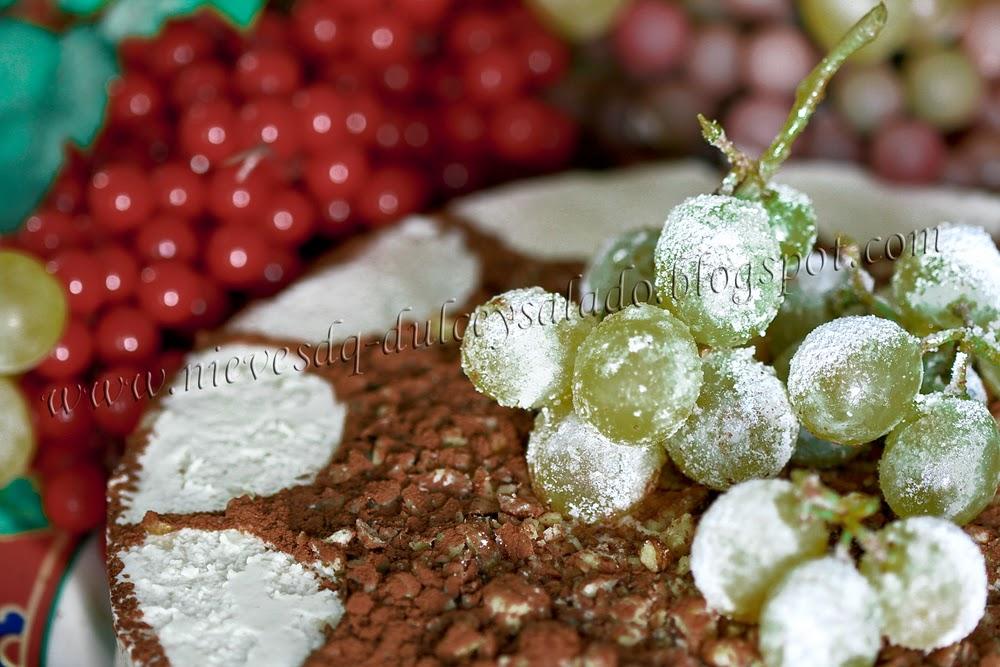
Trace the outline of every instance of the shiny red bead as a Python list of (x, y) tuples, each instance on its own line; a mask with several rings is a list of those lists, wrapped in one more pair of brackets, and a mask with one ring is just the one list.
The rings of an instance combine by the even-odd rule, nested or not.
[(482, 11), (468, 11), (458, 16), (452, 24), (447, 36), (447, 43), (450, 50), (458, 56), (465, 57), (484, 53), (502, 42), (506, 39), (506, 27), (504, 21), (498, 15)]
[(108, 108), (109, 117), (112, 122), (132, 125), (147, 121), (152, 118), (158, 118), (164, 109), (161, 90), (155, 82), (142, 74), (134, 72), (129, 72), (113, 80), (109, 86), (109, 97)]
[(292, 7), (292, 24), (298, 46), (311, 55), (327, 57), (341, 54), (350, 47), (349, 35), (351, 27), (349, 21), (338, 9), (335, 0), (301, 0)]
[(150, 70), (161, 77), (170, 77), (199, 60), (212, 56), (213, 46), (210, 37), (191, 22), (183, 21), (168, 22), (160, 34), (149, 43), (145, 53), (145, 60)]
[(140, 281), (137, 292), (140, 306), (153, 320), (167, 326), (177, 326), (182, 325), (201, 313), (205, 307), (202, 280), (192, 269), (183, 263), (175, 261), (156, 262), (143, 269), (140, 275)]
[(31, 396), (37, 434), (41, 443), (58, 442), (77, 447), (84, 447), (88, 444), (93, 434), (93, 412), (89, 393), (91, 384), (82, 382), (76, 378), (68, 378), (61, 381), (51, 383), (42, 388), (36, 396)]
[(395, 14), (379, 12), (366, 15), (358, 20), (353, 30), (355, 39), (354, 52), (357, 59), (370, 66), (384, 66), (406, 60), (413, 56), (414, 36), (412, 27), (402, 18)]
[(94, 251), (93, 255), (101, 270), (101, 283), (105, 303), (119, 303), (131, 297), (136, 291), (139, 281), (139, 267), (134, 255), (121, 246), (115, 245), (107, 245)]
[(484, 53), (471, 57), (465, 64), (463, 80), (467, 96), (474, 102), (485, 106), (510, 100), (517, 96), (525, 82), (525, 73), (516, 54), (505, 49), (492, 49)]
[(159, 385), (158, 376), (150, 376), (134, 367), (119, 366), (108, 370), (98, 376), (94, 384), (96, 403), (94, 410), (94, 419), (98, 427), (106, 434), (118, 437), (128, 436), (136, 427), (144, 411), (148, 398), (147, 379), (151, 381), (154, 389)]
[(98, 171), (92, 176), (88, 191), (88, 203), (91, 217), (97, 225), (106, 230), (115, 233), (131, 230), (146, 220), (152, 212), (154, 205), (154, 197), (149, 181), (143, 172), (135, 166), (127, 164), (113, 164)]
[(500, 108), (491, 120), (490, 135), (494, 148), (498, 155), (510, 162), (527, 166), (546, 167), (550, 168), (564, 163), (570, 156), (574, 145), (575, 125), (565, 114), (541, 102), (531, 99), (523, 99)]
[(195, 332), (216, 327), (224, 321), (229, 313), (230, 303), (226, 292), (213, 280), (203, 276), (200, 285), (201, 295), (194, 305), (195, 315), (185, 323), (178, 328), (184, 331)]
[(318, 201), (349, 198), (361, 188), (367, 178), (369, 170), (368, 158), (362, 150), (355, 148), (346, 148), (339, 150), (329, 151), (313, 157), (307, 161), (303, 168), (303, 177), (309, 190)]
[(429, 187), (422, 173), (414, 168), (389, 166), (374, 170), (357, 196), (358, 213), (366, 220), (374, 225), (382, 225), (419, 210), (423, 207), (429, 194)]
[(229, 91), (230, 87), (228, 70), (216, 61), (206, 61), (192, 64), (180, 71), (173, 81), (170, 89), (171, 99), (177, 107), (182, 108), (197, 102), (211, 102), (225, 98)]
[(223, 285), (234, 288), (247, 288), (261, 283), (264, 279), (264, 273), (271, 249), (260, 233), (253, 229), (240, 225), (225, 225), (216, 229), (209, 238), (204, 259), (210, 274)]
[(252, 295), (260, 297), (273, 295), (297, 276), (301, 269), (301, 264), (296, 254), (287, 249), (281, 248), (272, 248), (264, 267), (263, 279), (251, 289)]
[(47, 257), (59, 251), (75, 246), (80, 243), (82, 239), (69, 215), (56, 210), (44, 209), (29, 216), (15, 238), (16, 244), (23, 249), (39, 257)]
[[(91, 445), (94, 439), (90, 438), (90, 442), (77, 443), (60, 440), (50, 440), (41, 442), (31, 466), (45, 478), (48, 478), (61, 471), (87, 461), (94, 458), (95, 454)], [(93, 427), (92, 417), (89, 429)]]
[(155, 201), (160, 211), (189, 220), (195, 219), (205, 210), (206, 187), (202, 176), (194, 173), (187, 164), (173, 162), (159, 166), (152, 172), (151, 179)]
[(241, 165), (222, 168), (214, 172), (209, 183), (208, 198), (208, 209), (214, 215), (224, 221), (231, 222), (249, 222), (259, 215), (268, 202), (275, 183), (275, 178), (272, 171), (267, 165), (259, 164), (250, 170)]
[(547, 86), (558, 82), (568, 69), (570, 61), (570, 54), (569, 49), (563, 41), (539, 28), (535, 28), (519, 36), (514, 47), (528, 80), (532, 86), (539, 87)]
[(121, 364), (140, 365), (154, 357), (159, 350), (161, 341), (160, 332), (148, 315), (140, 309), (128, 306), (119, 306), (109, 310), (101, 316), (96, 329), (97, 352), (102, 361), (108, 364)]
[(316, 225), (317, 214), (313, 202), (297, 191), (289, 189), (275, 192), (261, 218), (261, 231), (267, 239), (287, 246), (296, 247), (306, 241), (312, 234)]
[(346, 120), (348, 113), (348, 106), (343, 96), (331, 87), (324, 85), (314, 85), (296, 94), (293, 98), (292, 103), (298, 117), (300, 139), (304, 152), (320, 152), (341, 145), (349, 136)]
[(178, 138), (183, 151), (188, 157), (201, 155), (211, 162), (221, 161), (235, 153), (238, 148), (236, 132), (236, 115), (231, 105), (222, 101), (195, 103), (182, 114), (179, 124)]
[(136, 236), (135, 246), (141, 257), (148, 261), (169, 260), (191, 261), (196, 257), (198, 248), (198, 238), (190, 224), (182, 219), (171, 216), (158, 216), (142, 227)]
[(346, 112), (344, 118), (344, 123), (349, 135), (362, 144), (370, 145), (374, 143), (377, 128), (384, 114), (383, 105), (374, 97), (367, 93), (362, 92), (351, 95), (346, 98)]
[(326, 238), (335, 239), (342, 238), (354, 232), (360, 228), (360, 223), (351, 202), (345, 199), (333, 199), (324, 202), (320, 208), (320, 216), (318, 224), (318, 232)]
[(276, 157), (287, 160), (296, 154), (300, 149), (301, 141), (297, 114), (287, 102), (272, 98), (262, 98), (244, 105), (239, 112), (239, 128), (242, 146), (246, 148), (265, 147)]
[(261, 48), (245, 52), (237, 61), (235, 75), (236, 86), (243, 95), (249, 98), (264, 95), (290, 95), (300, 86), (301, 72), (299, 63), (289, 54), (276, 49)]
[(103, 272), (99, 263), (93, 255), (79, 250), (67, 250), (53, 256), (46, 267), (64, 286), (70, 311), (76, 315), (88, 316), (96, 311), (104, 302)]
[(486, 119), (481, 111), (469, 103), (455, 103), (443, 109), (441, 122), (443, 139), (450, 151), (462, 155), (472, 155), (481, 154), (487, 143), (487, 126)]
[(93, 359), (94, 347), (94, 342), (88, 327), (79, 320), (74, 319), (69, 321), (60, 340), (50, 352), (48, 356), (35, 368), (35, 372), (49, 379), (58, 380), (64, 380), (78, 376), (88, 369)]
[(106, 478), (102, 469), (95, 464), (82, 463), (55, 473), (44, 481), (42, 496), (43, 506), (46, 516), (53, 525), (61, 529), (74, 534), (87, 532), (103, 524), (106, 518), (106, 501), (105, 494)]

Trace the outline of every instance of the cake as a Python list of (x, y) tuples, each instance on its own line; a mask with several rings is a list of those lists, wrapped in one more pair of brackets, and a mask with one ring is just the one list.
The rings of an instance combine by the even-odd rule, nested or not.
[[(530, 413), (503, 408), (475, 391), (460, 369), (456, 340), (463, 314), (499, 291), (533, 284), (562, 293), (600, 242), (618, 230), (661, 223), (667, 211), (688, 195), (713, 190), (718, 177), (705, 166), (680, 163), (594, 174), (571, 173), (509, 186), (459, 199), (440, 213), (403, 219), (396, 227), (350, 242), (319, 262), (309, 274), (275, 297), (250, 305), (219, 332), (206, 336), (178, 375), (161, 388), (109, 485), (108, 563), (120, 665), (289, 665), (583, 664), (748, 665), (759, 659), (754, 628), (710, 613), (692, 581), (687, 553), (695, 525), (713, 495), (667, 466), (655, 490), (626, 516), (589, 526), (551, 512), (531, 491), (523, 449), (533, 424)], [(781, 179), (813, 195), (825, 234), (844, 230), (859, 239), (912, 230), (956, 216), (998, 232), (1000, 199), (945, 190), (908, 191), (875, 185), (855, 169), (814, 164), (789, 166)], [(995, 598), (978, 628), (964, 641), (927, 655), (887, 646), (880, 657), (882, 665), (1000, 665)], [(985, 553), (992, 585), (1000, 562), (1000, 508), (991, 506), (966, 528)], [(830, 487), (878, 493), (872, 457), (863, 457), (823, 477)]]

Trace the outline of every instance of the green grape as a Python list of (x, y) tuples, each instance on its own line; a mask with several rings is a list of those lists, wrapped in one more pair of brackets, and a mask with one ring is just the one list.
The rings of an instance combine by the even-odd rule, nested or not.
[(11, 481), (25, 472), (32, 458), (35, 444), (28, 408), (16, 384), (8, 379), (0, 378), (0, 488), (4, 487)]
[(609, 29), (621, 9), (628, 4), (626, 0), (527, 0), (527, 4), (548, 24), (558, 33), (574, 41), (585, 41), (602, 35)]
[(907, 327), (920, 336), (935, 330), (964, 326), (965, 322), (955, 308), (964, 307), (973, 323), (983, 327), (1000, 318), (1000, 253), (989, 234), (983, 228), (945, 223), (928, 232), (926, 247), (918, 240), (914, 253), (909, 250), (897, 261), (891, 283), (894, 302), (898, 305)]
[(907, 408), (919, 392), (923, 373), (920, 341), (893, 322), (873, 316), (849, 316), (822, 325), (809, 334), (795, 353), (790, 364), (788, 387), (790, 399), (803, 425), (817, 437), (841, 444), (856, 445), (870, 442), (890, 431), (903, 417)]
[(944, 131), (950, 131), (966, 126), (978, 111), (983, 95), (983, 81), (969, 58), (959, 49), (946, 49), (920, 53), (908, 59), (905, 74), (911, 110), (918, 116)]
[(881, 646), (882, 615), (877, 595), (869, 583), (846, 558), (825, 557), (805, 562), (791, 569), (769, 594), (761, 613), (759, 646), (766, 667), (861, 667), (874, 665)]
[(512, 290), (497, 296), (475, 310), (462, 341), (461, 353), (463, 370), (479, 391), (495, 399), (500, 405), (530, 409), (568, 400), (574, 356), (580, 344), (594, 324), (594, 318), (581, 318), (576, 308), (559, 295), (535, 287)]
[(930, 515), (949, 519), (959, 524), (965, 524), (979, 514), (994, 497), (1000, 477), (1000, 437), (995, 420), (982, 402), (943, 393), (936, 393), (920, 397), (915, 412), (889, 433), (879, 467), (879, 481), (885, 500), (898, 516)]
[[(851, 284), (851, 271), (843, 267), (838, 270), (833, 261), (827, 261), (820, 253), (812, 253), (807, 260), (803, 261), (795, 278), (788, 283), (784, 299), (777, 314), (766, 331), (770, 349), (774, 351), (785, 350), (802, 339), (815, 328), (841, 315), (856, 302)], [(874, 284), (871, 276), (861, 268), (862, 280), (869, 285)]]
[(696, 482), (720, 490), (749, 479), (775, 477), (791, 457), (799, 426), (788, 400), (785, 388), (772, 369), (753, 358), (753, 348), (712, 351), (701, 359), (704, 377), (700, 393), (693, 411), (684, 423), (666, 442), (668, 454), (681, 471)]
[(654, 443), (638, 446), (611, 441), (573, 412), (563, 415), (549, 409), (543, 409), (538, 416), (528, 442), (526, 458), (534, 489), (554, 509), (573, 518), (590, 523), (623, 513), (642, 499), (654, 485), (664, 462), (663, 449)]
[[(943, 391), (948, 387), (953, 371), (956, 354), (955, 345), (948, 345), (938, 350), (926, 353), (923, 357), (924, 377), (921, 388), (921, 394), (927, 394)], [(966, 390), (970, 398), (985, 403), (989, 401), (983, 381), (971, 364), (966, 371)]]
[(702, 517), (696, 529), (690, 556), (691, 569), (696, 584), (710, 608), (737, 620), (752, 622), (757, 620), (767, 594), (788, 570), (796, 564), (822, 555), (827, 550), (829, 531), (823, 522), (804, 512), (793, 485), (785, 479), (747, 481), (733, 487), (717, 498)]
[(697, 348), (686, 326), (667, 311), (647, 304), (627, 308), (606, 318), (592, 330), (579, 348), (573, 373), (573, 403), (578, 414), (615, 442), (660, 442), (677, 428), (692, 411), (702, 385), (702, 370)]
[(656, 285), (661, 301), (689, 327), (696, 341), (709, 347), (733, 347), (745, 344), (752, 338), (763, 333), (777, 312), (781, 302), (783, 282), (780, 265), (780, 248), (770, 228), (767, 213), (759, 203), (722, 195), (698, 195), (677, 205), (668, 216), (655, 251)]
[(859, 568), (878, 594), (884, 620), (883, 631), (892, 644), (925, 652), (952, 644), (966, 637), (977, 625), (984, 612), (987, 594), (987, 578), (984, 558), (978, 546), (969, 536), (951, 522), (934, 517), (910, 517), (890, 524), (876, 535), (874, 544), (865, 547), (866, 553)]
[(67, 319), (67, 302), (61, 285), (48, 273), (40, 262), (20, 252), (5, 250), (0, 250), (0, 346), (0, 374), (19, 373), (32, 367), (42, 360), (60, 338)]
[[(854, 23), (877, 4), (876, 0), (797, 0), (802, 20), (810, 34), (825, 48), (829, 49), (837, 43)], [(888, 10), (888, 19), (885, 26), (873, 42), (858, 51), (851, 59), (856, 62), (874, 63), (884, 60), (899, 49), (907, 40), (914, 22), (913, 17), (912, 0), (884, 0)]]
[(818, 438), (802, 427), (799, 432), (795, 449), (790, 462), (798, 466), (819, 469), (825, 469), (839, 466), (853, 459), (866, 449), (866, 445), (842, 445)]
[[(653, 256), (660, 231), (653, 229), (637, 229), (625, 232), (613, 238), (600, 249), (591, 260), (584, 275), (582, 304), (586, 307), (590, 299), (594, 299), (596, 311), (616, 312), (626, 306), (652, 302), (655, 298), (655, 272)], [(594, 296), (587, 296), (592, 291)]]
[(764, 207), (768, 214), (770, 226), (780, 246), (782, 255), (791, 262), (794, 257), (802, 263), (812, 250), (817, 238), (817, 215), (811, 199), (805, 194), (785, 184), (770, 183), (762, 201)]

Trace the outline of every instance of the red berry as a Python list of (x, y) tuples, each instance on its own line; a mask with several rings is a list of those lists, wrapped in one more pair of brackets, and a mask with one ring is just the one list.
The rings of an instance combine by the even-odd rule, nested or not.
[(319, 232), (327, 238), (336, 239), (342, 238), (352, 233), (359, 228), (359, 223), (350, 201), (343, 199), (334, 199), (325, 202), (321, 207), (321, 215), (319, 221)]
[(136, 237), (135, 246), (141, 257), (149, 261), (166, 260), (174, 259), (187, 262), (194, 259), (198, 249), (198, 239), (190, 224), (181, 219), (170, 216), (160, 216), (143, 226)]
[(135, 166), (127, 164), (114, 164), (106, 167), (93, 174), (88, 192), (88, 201), (91, 215), (95, 223), (109, 232), (121, 232), (131, 230), (146, 220), (152, 212), (154, 204), (153, 192), (148, 180), (140, 169)]
[(107, 311), (99, 320), (96, 331), (97, 351), (103, 362), (110, 364), (128, 364), (139, 365), (152, 358), (160, 349), (160, 334), (158, 329), (146, 314), (137, 308), (126, 306), (118, 306)]
[(185, 163), (173, 162), (159, 166), (152, 172), (151, 181), (157, 205), (162, 212), (190, 220), (197, 218), (205, 210), (206, 188), (201, 176), (197, 175)]
[(461, 194), (481, 186), (485, 179), (485, 175), (483, 167), (477, 163), (463, 160), (451, 160), (440, 166), (437, 172), (437, 178), (439, 186), (447, 195)]
[(90, 385), (81, 383), (77, 378), (69, 378), (65, 380), (48, 384), (37, 394), (38, 400), (33, 402), (36, 427), (39, 439), (43, 442), (60, 442), (79, 447), (86, 447), (93, 434), (93, 413), (89, 395)]
[(179, 131), (178, 135), (181, 147), (185, 154), (189, 156), (201, 155), (211, 162), (220, 161), (232, 155), (237, 150), (237, 140), (235, 132), (236, 117), (231, 105), (222, 101), (195, 103), (182, 114), (179, 124)]
[(280, 248), (271, 248), (265, 264), (262, 281), (252, 288), (252, 293), (259, 297), (272, 295), (276, 293), (296, 276), (300, 270), (300, 263), (296, 254), (286, 249)]
[(261, 48), (245, 52), (236, 63), (235, 79), (237, 88), (248, 98), (263, 95), (289, 95), (299, 87), (301, 78), (300, 64), (290, 55), (280, 50)]
[(339, 93), (350, 94), (371, 89), (373, 85), (373, 79), (370, 72), (358, 60), (335, 58), (328, 63), (323, 69), (323, 79)]
[(196, 61), (210, 56), (212, 51), (212, 42), (208, 35), (190, 22), (169, 22), (159, 35), (149, 43), (145, 55), (145, 60), (151, 71), (163, 77), (170, 77)]
[(264, 212), (261, 227), (266, 238), (286, 246), (297, 247), (310, 237), (316, 224), (316, 210), (310, 200), (297, 191), (289, 189), (275, 192)]
[(242, 145), (247, 148), (265, 146), (276, 156), (282, 159), (290, 159), (300, 148), (299, 124), (296, 113), (288, 103), (279, 99), (263, 98), (245, 105), (240, 109), (239, 120)]
[(454, 0), (392, 0), (393, 8), (413, 23), (422, 28), (428, 28), (436, 26), (448, 15)]
[(424, 88), (430, 92), (436, 100), (447, 103), (458, 103), (464, 94), (461, 76), (450, 67), (443, 64), (432, 65), (424, 71), (425, 82)]
[(109, 86), (109, 117), (112, 122), (130, 125), (147, 121), (160, 115), (163, 110), (163, 102), (160, 89), (152, 80), (141, 74), (133, 72), (129, 72), (111, 82)]
[(574, 147), (575, 127), (572, 121), (563, 113), (541, 102), (530, 99), (523, 99), (500, 108), (491, 120), (490, 135), (495, 150), (502, 158), (517, 164), (545, 167), (553, 167), (564, 163), (570, 156)]
[(692, 29), (684, 9), (679, 5), (656, 0), (637, 0), (622, 10), (612, 34), (612, 41), (615, 52), (622, 66), (630, 73), (636, 76), (650, 76), (668, 71), (682, 60), (689, 44)]
[(171, 89), (171, 99), (176, 106), (182, 108), (197, 102), (210, 102), (222, 99), (226, 96), (229, 90), (229, 76), (225, 67), (217, 61), (207, 61), (195, 63), (181, 70), (172, 82)]
[(297, 112), (302, 145), (306, 152), (319, 152), (342, 144), (349, 136), (346, 121), (348, 106), (342, 96), (329, 86), (315, 85), (297, 93), (293, 98), (293, 106)]
[(364, 16), (356, 24), (354, 28), (355, 43), (354, 47), (356, 57), (364, 63), (371, 66), (383, 66), (407, 60), (412, 56), (414, 36), (411, 26), (403, 19), (391, 13), (378, 12)]
[[(94, 442), (90, 438), (91, 442), (77, 443), (60, 440), (50, 440), (40, 443), (32, 465), (44, 478), (48, 478), (61, 471), (79, 464), (93, 458), (94, 454), (93, 448), (89, 446)], [(91, 424), (88, 428), (93, 429), (91, 417)]]
[(357, 205), (359, 214), (373, 225), (380, 225), (420, 210), (425, 203), (429, 193), (428, 185), (420, 170), (404, 167), (385, 167), (374, 171), (357, 196)]
[(349, 24), (347, 20), (337, 9), (335, 0), (301, 0), (292, 7), (292, 23), (298, 45), (308, 53), (317, 56), (329, 57), (343, 53), (348, 47)]
[(223, 322), (229, 311), (229, 302), (226, 292), (214, 281), (203, 276), (199, 284), (201, 295), (199, 299), (194, 305), (195, 315), (180, 327), (180, 330), (194, 332), (215, 327)]
[(84, 188), (86, 177), (77, 173), (73, 169), (64, 167), (49, 191), (47, 201), (58, 211), (69, 214), (78, 211), (83, 202)]
[(463, 13), (456, 17), (447, 35), (447, 45), (457, 56), (464, 57), (484, 53), (502, 42), (506, 37), (506, 27), (503, 20), (497, 15), (482, 11), (473, 10)]
[(103, 470), (92, 463), (82, 463), (58, 472), (45, 480), (42, 497), (45, 514), (53, 525), (63, 530), (73, 533), (83, 533), (93, 529), (104, 523), (106, 511), (105, 487), (106, 481)]
[(255, 47), (266, 47), (284, 50), (289, 46), (290, 30), (289, 23), (284, 16), (274, 11), (266, 11), (257, 20), (252, 31), (246, 35), (247, 43)]
[(568, 68), (570, 60), (569, 48), (561, 40), (541, 29), (533, 29), (518, 37), (515, 48), (522, 67), (531, 84), (539, 87), (551, 85), (560, 80)]
[(368, 160), (364, 152), (356, 148), (344, 148), (339, 150), (329, 151), (311, 158), (303, 167), (303, 177), (309, 190), (318, 201), (349, 198), (359, 190), (367, 177), (369, 169)]
[(47, 257), (56, 252), (77, 245), (81, 240), (80, 235), (69, 216), (57, 210), (45, 209), (32, 214), (26, 221), (16, 237), (17, 245), (27, 251), (39, 257)]
[(398, 151), (403, 145), (403, 134), (405, 122), (404, 115), (400, 112), (389, 110), (382, 115), (380, 122), (375, 134), (376, 142), (379, 149), (390, 155)]
[(384, 91), (398, 100), (410, 99), (419, 93), (419, 67), (415, 64), (409, 62), (390, 64), (381, 70), (380, 82)]
[(95, 402), (94, 419), (100, 429), (109, 435), (123, 437), (129, 435), (136, 427), (143, 413), (148, 396), (146, 379), (154, 382), (158, 379), (155, 375), (151, 377), (137, 368), (128, 366), (120, 366), (106, 370), (97, 377), (93, 386), (93, 398)]
[(102, 281), (103, 273), (100, 265), (93, 255), (79, 250), (67, 250), (53, 256), (46, 266), (47, 270), (60, 280), (65, 289), (70, 310), (74, 314), (88, 316), (96, 311), (104, 301), (105, 289)]
[(141, 271), (138, 292), (139, 302), (145, 312), (158, 322), (169, 327), (181, 325), (200, 313), (205, 307), (202, 282), (198, 274), (186, 265), (176, 261), (165, 261), (152, 264)]
[(344, 117), (344, 122), (350, 136), (354, 137), (365, 145), (372, 145), (375, 140), (376, 131), (383, 115), (382, 105), (377, 99), (366, 93), (356, 93), (346, 98), (346, 113)]
[(485, 106), (511, 100), (518, 94), (525, 82), (525, 74), (517, 57), (514, 53), (505, 49), (492, 49), (484, 53), (474, 56), (466, 62), (463, 79), (466, 93), (470, 100)]
[(226, 222), (248, 222), (258, 216), (268, 202), (275, 179), (271, 170), (265, 164), (257, 164), (253, 169), (247, 169), (242, 165), (223, 168), (213, 173), (209, 186), (208, 199), (208, 207), (212, 214)]
[(48, 356), (34, 369), (37, 373), (47, 378), (55, 380), (65, 380), (82, 374), (90, 365), (93, 358), (94, 346), (94, 341), (87, 327), (81, 321), (74, 319), (69, 321), (60, 340), (50, 352)]
[(215, 230), (209, 239), (205, 254), (205, 263), (211, 275), (224, 285), (235, 288), (247, 288), (262, 282), (264, 278), (264, 271), (271, 252), (268, 244), (261, 235), (251, 228), (235, 225), (225, 225)]
[(139, 280), (139, 267), (133, 255), (121, 246), (115, 245), (108, 245), (94, 251), (93, 255), (101, 269), (102, 277), (101, 284), (104, 290), (104, 302), (109, 303), (119, 303), (133, 295), (137, 288)]

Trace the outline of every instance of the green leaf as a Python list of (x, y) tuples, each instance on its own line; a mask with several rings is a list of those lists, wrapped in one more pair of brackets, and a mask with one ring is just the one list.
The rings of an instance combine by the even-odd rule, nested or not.
[[(165, 21), (172, 17), (189, 14), (206, 4), (206, 0), (117, 0), (106, 11), (99, 24), (99, 30), (105, 38), (115, 43), (132, 36), (153, 36), (159, 31)], [(246, 0), (251, 4), (257, 4), (257, 0)]]
[(244, 28), (250, 26), (264, 5), (264, 0), (209, 0), (209, 4), (239, 27)]
[(59, 56), (59, 44), (57, 38), (48, 31), (19, 20), (0, 18), (0, 112), (33, 107), (41, 103), (48, 97), (55, 79)]
[(0, 127), (4, 128), (4, 140), (0, 145), (0, 154), (3, 158), (0, 168), (0, 233), (12, 232), (28, 217), (45, 195), (57, 175), (63, 160), (64, 133), (60, 129), (40, 118), (29, 119), (20, 113), (17, 118), (0, 116)]
[(10, 482), (6, 487), (0, 488), (0, 535), (11, 535), (47, 527), (48, 523), (45, 517), (40, 496), (32, 481), (22, 477)]
[(59, 9), (65, 12), (80, 15), (88, 15), (94, 13), (106, 4), (108, 0), (59, 0), (58, 5)]
[(61, 57), (58, 70), (55, 96), (48, 115), (51, 122), (60, 127), (68, 138), (82, 147), (87, 147), (92, 143), (103, 123), (108, 97), (108, 83), (119, 71), (114, 51), (108, 43), (104, 41), (93, 26), (83, 26), (72, 29), (61, 37)]

